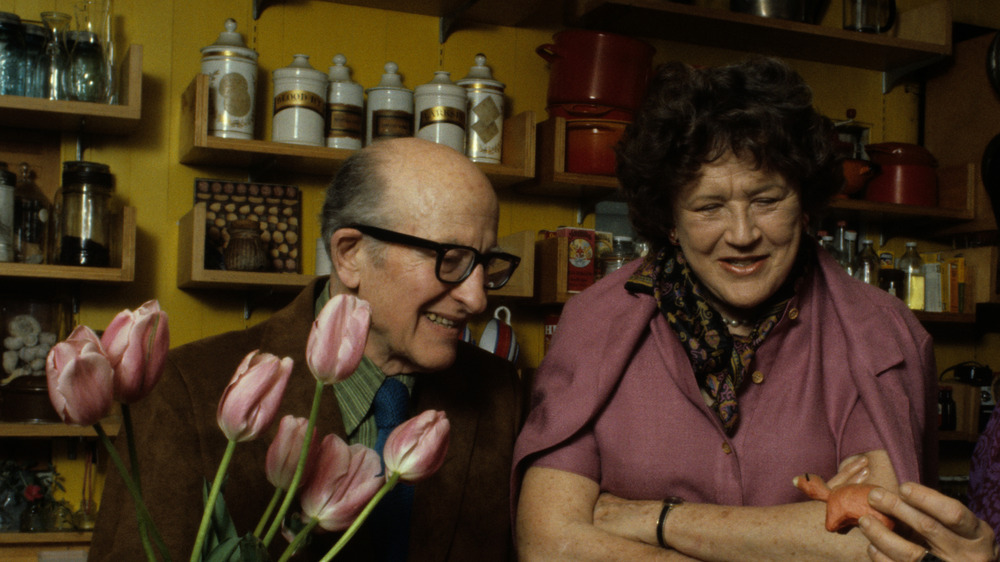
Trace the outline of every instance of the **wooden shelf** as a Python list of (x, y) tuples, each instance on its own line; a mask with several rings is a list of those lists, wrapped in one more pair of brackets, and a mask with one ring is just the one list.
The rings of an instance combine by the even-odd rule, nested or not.
[(118, 283), (134, 281), (135, 272), (136, 236), (136, 208), (126, 206), (119, 217), (120, 221), (117, 240), (113, 240), (111, 252), (113, 263), (112, 267), (93, 267), (39, 264), (5, 263), (0, 270), (0, 278), (21, 278), (72, 281)]
[[(26, 423), (0, 422), (0, 438), (14, 437), (23, 438), (83, 437), (96, 437), (96, 432), (92, 426), (78, 426), (59, 423)], [(122, 422), (118, 415), (113, 415), (101, 421), (102, 429), (112, 438), (118, 434)]]
[(497, 244), (504, 251), (522, 258), (513, 276), (504, 287), (499, 290), (487, 292), (488, 297), (525, 298), (530, 298), (534, 295), (535, 249), (536, 232), (532, 230), (524, 230), (500, 238)]
[(561, 117), (553, 117), (537, 125), (537, 177), (528, 182), (518, 185), (515, 189), (519, 192), (532, 194), (582, 198), (613, 198), (620, 189), (616, 176), (609, 176), (566, 172), (566, 119)]
[(85, 532), (0, 532), (0, 545), (15, 545), (70, 544), (89, 545), (92, 537), (92, 532)]
[(800, 59), (893, 73), (902, 72), (933, 62), (951, 54), (951, 16), (949, 4), (944, 0), (899, 13), (897, 24), (889, 34), (868, 34), (817, 25), (738, 13), (722, 9), (655, 0), (575, 0), (575, 15), (583, 25), (598, 29), (700, 45)]
[(0, 123), (4, 126), (33, 129), (91, 132), (123, 135), (132, 132), (139, 126), (141, 118), (142, 84), (142, 45), (130, 45), (121, 66), (119, 86), (119, 103), (114, 105), (79, 101), (57, 101), (23, 96), (0, 96)]
[[(539, 10), (540, 4), (537, 0), (481, 0), (477, 2), (470, 2), (466, 0), (324, 0), (337, 3), (423, 15), (447, 18), (459, 17), (464, 20), (495, 25), (513, 26), (520, 23)], [(279, 3), (275, 0), (254, 0), (255, 20), (268, 5)]]
[(301, 274), (213, 270), (204, 268), (204, 246), (206, 235), (206, 203), (198, 203), (178, 222), (178, 258), (177, 287), (184, 289), (237, 289), (242, 290), (267, 289), (282, 292), (297, 292), (309, 283), (317, 276)]
[[(248, 139), (221, 138), (209, 134), (209, 76), (198, 74), (182, 96), (179, 158), (181, 163), (189, 165), (234, 167), (288, 171), (331, 177), (339, 167), (354, 152), (350, 150)], [(534, 112), (528, 111), (504, 120), (502, 164), (477, 164), (497, 189), (532, 178), (535, 170)]]

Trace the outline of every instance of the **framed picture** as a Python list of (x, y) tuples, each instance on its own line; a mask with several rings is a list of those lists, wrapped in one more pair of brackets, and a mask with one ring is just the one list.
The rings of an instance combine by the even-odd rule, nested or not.
[(298, 186), (206, 178), (196, 178), (194, 188), (194, 203), (204, 202), (207, 206), (205, 268), (210, 269), (224, 269), (223, 252), (229, 238), (228, 226), (235, 220), (251, 220), (259, 223), (261, 239), (267, 256), (265, 271), (296, 273), (301, 272), (301, 192)]

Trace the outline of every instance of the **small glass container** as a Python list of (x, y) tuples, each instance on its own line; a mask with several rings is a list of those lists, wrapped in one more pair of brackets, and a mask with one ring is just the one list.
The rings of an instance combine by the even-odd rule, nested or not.
[(605, 276), (619, 269), (632, 260), (636, 258), (635, 248), (631, 237), (625, 236), (614, 236), (613, 241), (613, 248), (611, 252), (601, 256), (601, 277)]
[(107, 165), (98, 163), (81, 161), (70, 161), (63, 164), (62, 186), (57, 192), (55, 200), (55, 235), (54, 262), (58, 264), (103, 267), (110, 266), (110, 227), (111, 213), (110, 206), (113, 190), (111, 174)]
[(22, 96), (25, 92), (25, 63), (26, 55), (23, 26), (19, 15), (7, 12), (0, 12), (0, 95), (15, 95)]
[(25, 61), (25, 95), (31, 97), (43, 97), (41, 77), (38, 70), (40, 60), (47, 38), (47, 31), (43, 26), (35, 24), (24, 24), (24, 32), (26, 52)]
[(258, 222), (253, 220), (234, 220), (228, 226), (229, 240), (224, 250), (224, 262), (227, 270), (238, 271), (259, 271), (264, 269), (266, 262), (266, 256), (261, 237), (261, 231)]
[(66, 34), (71, 18), (69, 14), (53, 11), (41, 12), (42, 19), (48, 30), (47, 39), (36, 67), (37, 79), (41, 92), (41, 97), (52, 100), (70, 100), (70, 54), (66, 42)]
[(5, 162), (0, 162), (0, 262), (11, 262), (15, 260), (15, 248), (14, 239), (16, 212), (16, 177), (14, 173), (9, 171)]
[(40, 264), (45, 263), (48, 253), (48, 248), (50, 217), (50, 203), (34, 181), (29, 164), (22, 162), (19, 166), (19, 173), (15, 193), (14, 241), (16, 261), (21, 263)]
[(2, 342), (2, 363), (3, 369), (0, 373), (0, 396), (4, 405), (0, 409), (0, 420), (16, 422), (60, 421), (48, 397), (45, 366), (46, 358), (53, 345), (67, 336), (71, 325), (70, 307), (62, 299), (29, 297), (23, 294), (8, 293), (0, 296), (0, 338)]
[(67, 35), (68, 46), (71, 52), (69, 73), (70, 93), (72, 99), (80, 101), (106, 103), (108, 94), (106, 61), (103, 49), (96, 33), (85, 31), (70, 31)]

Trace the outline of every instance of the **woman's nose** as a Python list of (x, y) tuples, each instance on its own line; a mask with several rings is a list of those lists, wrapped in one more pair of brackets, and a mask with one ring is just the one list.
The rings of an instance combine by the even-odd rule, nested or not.
[(735, 246), (746, 246), (751, 244), (757, 240), (760, 235), (760, 231), (752, 214), (746, 211), (734, 213), (726, 231), (726, 241)]

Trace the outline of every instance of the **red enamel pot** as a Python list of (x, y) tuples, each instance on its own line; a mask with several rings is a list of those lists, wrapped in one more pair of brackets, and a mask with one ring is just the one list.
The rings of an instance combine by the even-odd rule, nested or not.
[(937, 162), (931, 153), (919, 145), (894, 142), (866, 145), (866, 150), (871, 160), (880, 166), (880, 172), (870, 180), (867, 186), (866, 199), (873, 201), (932, 207), (938, 204), (938, 186), (936, 170)]

